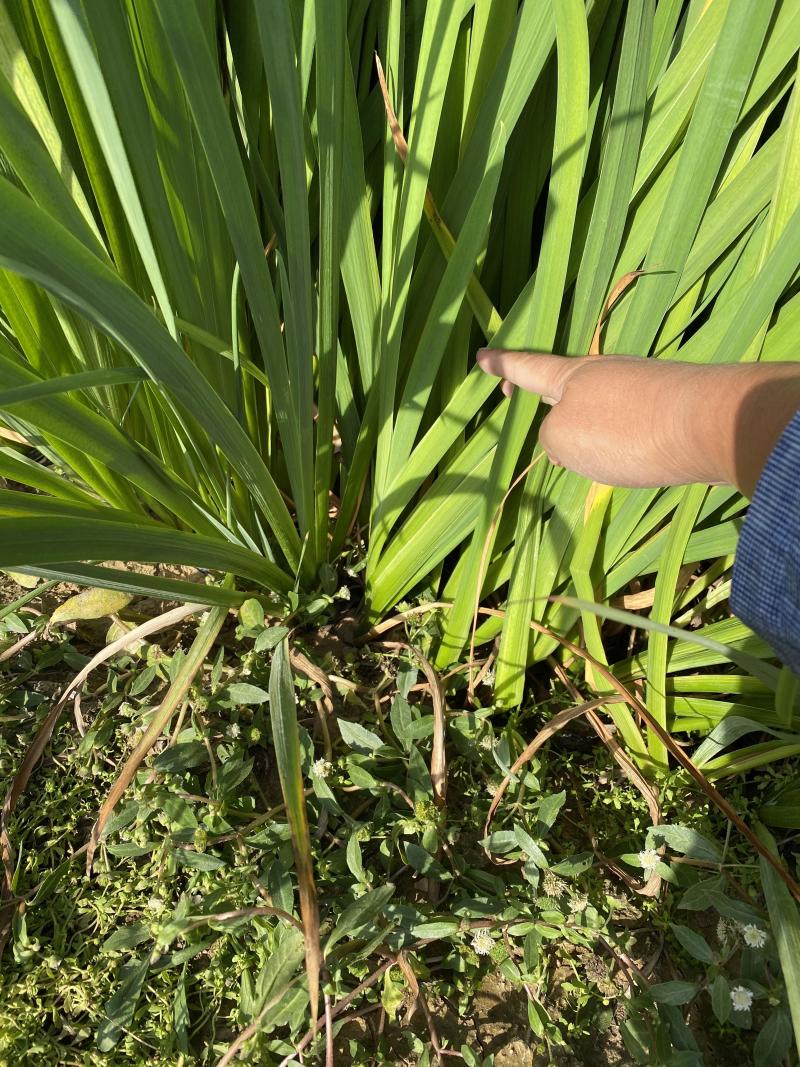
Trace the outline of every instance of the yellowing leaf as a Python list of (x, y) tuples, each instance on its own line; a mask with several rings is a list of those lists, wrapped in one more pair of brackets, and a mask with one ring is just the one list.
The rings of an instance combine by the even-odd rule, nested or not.
[(88, 620), (102, 618), (119, 612), (133, 599), (133, 595), (114, 590), (95, 588), (89, 588), (71, 597), (57, 608), (51, 616), (51, 624), (61, 624), (78, 620)]
[(6, 570), (5, 573), (17, 584), (26, 589), (33, 589), (37, 584), (39, 579), (36, 576), (24, 574), (16, 571)]
[(394, 1019), (397, 1013), (403, 1007), (406, 997), (406, 986), (404, 981), (396, 981), (389, 969), (384, 974), (381, 1001), (383, 1007), (390, 1019)]
[(248, 628), (255, 628), (264, 625), (264, 609), (258, 600), (251, 598), (244, 602), (239, 610), (239, 616), (241, 624)]
[[(106, 644), (110, 644), (134, 629), (134, 624), (121, 620), (116, 620), (111, 623), (106, 634)], [(129, 645), (126, 651), (132, 655), (138, 655), (147, 647), (147, 643), (144, 639), (140, 639)]]

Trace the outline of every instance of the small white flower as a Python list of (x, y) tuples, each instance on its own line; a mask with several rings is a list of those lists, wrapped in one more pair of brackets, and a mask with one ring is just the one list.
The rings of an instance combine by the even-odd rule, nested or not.
[(751, 1007), (753, 1000), (753, 993), (746, 987), (739, 985), (732, 988), (730, 994), (733, 1010), (739, 1012), (748, 1011)]
[(324, 758), (319, 758), (312, 764), (311, 771), (312, 775), (321, 779), (327, 778), (331, 773), (333, 769), (331, 762)]
[(496, 747), (497, 743), (496, 739), (492, 735), (488, 734), (480, 740), (480, 747), (485, 750), (492, 751)]
[(570, 901), (569, 908), (572, 913), (578, 913), (584, 911), (588, 904), (588, 898), (585, 896), (579, 896), (574, 898)]
[(166, 906), (163, 900), (153, 897), (148, 900), (147, 904), (147, 908), (155, 914), (160, 914), (164, 911)]
[(754, 924), (749, 923), (740, 925), (741, 932), (746, 945), (752, 948), (762, 948), (766, 944), (767, 936), (766, 931)]
[(336, 594), (336, 598), (350, 601), (351, 597), (351, 593), (349, 587), (344, 585), (339, 588)]
[(228, 724), (226, 732), (228, 737), (235, 739), (240, 736), (241, 730), (239, 724), (235, 722)]
[(498, 783), (492, 781), (488, 781), (486, 785), (486, 789), (489, 796), (493, 798), (496, 797), (499, 787)]
[(490, 954), (494, 946), (494, 941), (490, 933), (486, 930), (480, 929), (473, 935), (471, 946), (477, 955), (486, 955)]
[(723, 946), (727, 944), (730, 938), (730, 924), (725, 918), (720, 918), (717, 923), (716, 932), (717, 939)]
[(652, 871), (658, 864), (662, 860), (657, 850), (653, 849), (644, 849), (638, 853), (638, 860), (642, 867), (646, 871)]
[(549, 869), (545, 869), (542, 880), (542, 888), (545, 895), (552, 898), (556, 899), (561, 897), (568, 892), (568, 887), (566, 882), (560, 878)]

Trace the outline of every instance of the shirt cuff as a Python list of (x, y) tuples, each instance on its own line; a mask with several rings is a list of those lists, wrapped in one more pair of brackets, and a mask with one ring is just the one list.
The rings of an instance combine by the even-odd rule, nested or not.
[(785, 664), (800, 675), (800, 411), (789, 423), (769, 457), (760, 477), (741, 531), (734, 565), (731, 604), (733, 610), (744, 622), (768, 641)]

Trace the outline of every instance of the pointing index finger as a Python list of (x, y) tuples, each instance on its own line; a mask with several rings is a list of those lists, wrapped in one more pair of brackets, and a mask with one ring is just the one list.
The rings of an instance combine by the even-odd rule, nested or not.
[(485, 348), (480, 350), (477, 355), (477, 363), (485, 372), (502, 378), (511, 383), (529, 391), (540, 394), (546, 403), (555, 404), (560, 400), (566, 381), (576, 368), (578, 361), (574, 358), (548, 354)]

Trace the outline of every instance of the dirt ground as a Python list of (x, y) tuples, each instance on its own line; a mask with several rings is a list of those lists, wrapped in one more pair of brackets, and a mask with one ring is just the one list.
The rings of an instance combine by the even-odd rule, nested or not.
[[(527, 998), (524, 990), (516, 988), (498, 975), (488, 975), (482, 983), (467, 1017), (459, 1018), (449, 1005), (433, 1002), (429, 1005), (433, 1024), (440, 1040), (453, 1050), (466, 1043), (480, 1055), (494, 1054), (494, 1067), (628, 1067), (634, 1063), (625, 1050), (618, 1027), (613, 1023), (606, 1031), (579, 1042), (576, 1054), (556, 1049), (550, 1054), (541, 1040), (532, 1037), (528, 1023)], [(353, 1040), (363, 1047), (371, 1048), (376, 1040), (376, 1014), (352, 1022), (339, 1033), (336, 1047), (337, 1063), (350, 1063), (348, 1044)], [(410, 1026), (425, 1041), (429, 1040), (429, 1031), (422, 1012), (418, 1010)], [(397, 1058), (398, 1067), (415, 1067), (416, 1059)], [(385, 1033), (391, 1042), (393, 1035), (391, 1029)], [(401, 1041), (399, 1029), (396, 1036)]]

